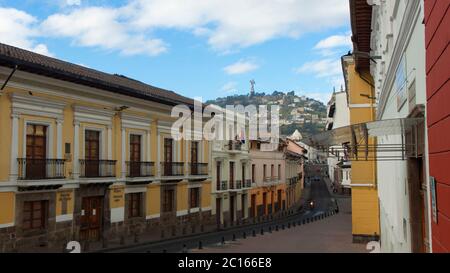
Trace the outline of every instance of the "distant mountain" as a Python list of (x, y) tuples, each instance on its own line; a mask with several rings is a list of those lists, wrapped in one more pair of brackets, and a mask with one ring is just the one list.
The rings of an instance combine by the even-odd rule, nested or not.
[(215, 104), (224, 107), (227, 105), (235, 105), (240, 104), (245, 106), (253, 104), (256, 105), (280, 105), (280, 131), (283, 136), (287, 136), (292, 134), (297, 128), (303, 136), (303, 137), (312, 135), (320, 132), (324, 130), (326, 122), (326, 115), (327, 107), (320, 101), (304, 96), (297, 96), (294, 91), (285, 93), (277, 91), (275, 91), (271, 94), (267, 93), (255, 93), (252, 95), (236, 95), (218, 98), (214, 100), (207, 101), (206, 104)]

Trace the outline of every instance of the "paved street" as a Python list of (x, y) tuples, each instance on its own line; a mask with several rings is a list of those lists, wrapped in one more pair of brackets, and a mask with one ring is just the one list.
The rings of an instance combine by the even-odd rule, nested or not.
[(228, 242), (224, 245), (219, 244), (200, 250), (194, 250), (191, 252), (200, 253), (244, 253), (248, 252), (265, 253), (277, 252), (290, 253), (320, 252), (321, 253), (367, 253), (365, 245), (357, 244), (352, 244), (351, 223), (351, 198), (338, 198), (340, 213), (322, 220), (304, 225), (294, 227), (276, 232), (268, 233), (262, 236), (251, 237), (244, 240), (239, 240), (232, 242)]

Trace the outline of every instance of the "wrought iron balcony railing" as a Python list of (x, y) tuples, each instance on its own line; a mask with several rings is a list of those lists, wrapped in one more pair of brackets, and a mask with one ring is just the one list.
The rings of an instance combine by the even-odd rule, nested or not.
[(227, 145), (228, 150), (233, 151), (238, 151), (242, 150), (242, 142), (233, 140), (230, 140)]
[(18, 180), (30, 180), (53, 179), (61, 179), (65, 178), (65, 159), (46, 159), (24, 158), (18, 158)]
[(250, 179), (246, 179), (248, 180), (245, 180), (245, 184), (244, 187), (247, 188), (251, 188), (251, 185), (252, 183)]
[(161, 175), (164, 176), (180, 176), (184, 175), (184, 163), (182, 162), (161, 162)]
[(240, 180), (236, 180), (236, 189), (242, 189), (242, 181)]
[(150, 162), (132, 161), (128, 161), (126, 162), (127, 172), (127, 177), (147, 177), (154, 176), (155, 172), (155, 167), (154, 162)]
[(192, 175), (208, 175), (208, 163), (189, 163), (189, 174)]
[(221, 181), (220, 186), (218, 190), (223, 190), (221, 191), (226, 190), (228, 189), (228, 181), (224, 180), (226, 181)]
[(92, 178), (107, 177), (112, 177), (116, 176), (115, 165), (116, 167), (116, 160), (97, 160), (85, 159), (81, 159), (80, 161), (79, 159), (80, 165), (80, 177)]

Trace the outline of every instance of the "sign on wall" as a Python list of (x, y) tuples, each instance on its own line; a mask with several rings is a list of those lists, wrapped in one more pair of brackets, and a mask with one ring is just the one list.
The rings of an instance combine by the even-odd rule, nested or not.
[(432, 215), (433, 220), (437, 225), (438, 220), (437, 207), (437, 201), (436, 186), (436, 182), (434, 177), (430, 177), (430, 187), (431, 197)]
[(395, 89), (397, 96), (397, 111), (400, 111), (405, 104), (407, 100), (408, 96), (407, 91), (407, 87), (406, 89), (407, 84), (406, 65), (405, 56), (403, 55), (402, 57), (399, 65), (396, 72), (395, 85)]

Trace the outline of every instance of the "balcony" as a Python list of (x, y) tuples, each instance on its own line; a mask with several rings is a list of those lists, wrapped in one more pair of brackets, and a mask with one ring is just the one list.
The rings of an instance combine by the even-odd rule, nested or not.
[(127, 161), (126, 163), (127, 173), (127, 177), (133, 178), (142, 177), (149, 177), (154, 176), (155, 172), (155, 169), (154, 162), (145, 162), (131, 161)]
[(80, 177), (87, 178), (115, 177), (116, 176), (115, 172), (116, 160), (90, 160), (82, 159), (78, 162), (80, 162)]
[(232, 151), (241, 151), (243, 146), (242, 143), (243, 142), (230, 140), (226, 146), (227, 148), (227, 150)]
[(236, 188), (234, 189), (239, 189), (237, 190), (242, 189), (242, 181), (240, 180), (236, 180)]
[(264, 183), (277, 183), (279, 180), (280, 179), (276, 176), (272, 176), (270, 177), (266, 177), (263, 179)]
[(228, 181), (220, 181), (222, 182), (218, 183), (217, 184), (216, 190), (219, 191), (224, 191), (228, 189), (227, 184)]
[(183, 176), (184, 174), (184, 163), (182, 162), (161, 162), (161, 175), (164, 176)]
[(18, 158), (18, 180), (33, 180), (56, 179), (65, 179), (65, 159), (45, 159), (23, 158)]
[(245, 180), (245, 182), (244, 187), (247, 188), (251, 188), (252, 182), (250, 179), (249, 179)]
[(191, 175), (200, 176), (198, 175), (203, 176), (208, 175), (208, 163), (189, 163), (189, 174)]

